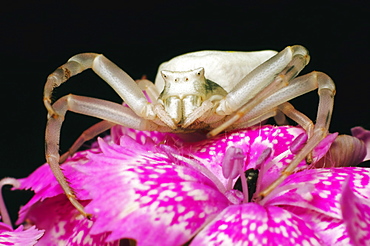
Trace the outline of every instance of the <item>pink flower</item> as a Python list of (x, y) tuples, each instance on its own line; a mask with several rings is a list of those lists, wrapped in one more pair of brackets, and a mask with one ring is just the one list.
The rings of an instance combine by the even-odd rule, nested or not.
[[(251, 201), (250, 189), (243, 175), (246, 170), (260, 170), (255, 188), (257, 194), (274, 181), (294, 157), (299, 148), (300, 139), (305, 133), (301, 128), (285, 126), (281, 127), (264, 126), (222, 134), (212, 139), (192, 142), (185, 141), (175, 134), (137, 131), (116, 126), (109, 137), (98, 140), (98, 147), (77, 153), (62, 166), (65, 174), (87, 212), (93, 214), (92, 220), (84, 219), (69, 203), (47, 165), (42, 166), (27, 178), (19, 180), (21, 189), (33, 189), (36, 195), (21, 209), (18, 223), (25, 221), (46, 231), (38, 245), (118, 245), (122, 239), (127, 238), (137, 241), (138, 245), (181, 245), (192, 240), (190, 245), (274, 245), (278, 243), (285, 245), (356, 245), (370, 242), (370, 219), (369, 215), (370, 181), (370, 172), (364, 168), (343, 167), (339, 168), (314, 169), (302, 161), (293, 174), (261, 201)], [(317, 161), (326, 154), (337, 135), (331, 133), (313, 152), (313, 161)], [(240, 176), (243, 189), (239, 190), (233, 187)], [(336, 166), (329, 159), (325, 166)]]

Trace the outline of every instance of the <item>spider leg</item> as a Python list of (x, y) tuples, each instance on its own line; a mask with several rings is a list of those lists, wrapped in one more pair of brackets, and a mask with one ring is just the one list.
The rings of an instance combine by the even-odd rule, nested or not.
[(160, 94), (156, 86), (150, 81), (146, 79), (139, 79), (141, 80), (136, 80), (137, 84), (139, 87), (147, 97), (151, 103), (155, 102), (158, 98)]
[[(326, 74), (319, 72), (311, 72), (310, 74), (304, 75), (296, 78), (286, 87), (268, 97), (261, 103), (257, 105), (250, 111), (246, 113), (245, 112), (243, 107), (241, 108), (243, 117), (239, 118), (239, 111), (227, 118), (226, 119), (226, 123), (229, 119), (234, 120), (235, 115), (237, 115), (236, 124), (228, 129), (232, 129), (252, 126), (270, 117), (276, 116), (276, 110), (280, 111), (293, 120), (305, 129), (309, 138), (310, 139), (314, 134), (314, 126), (312, 121), (305, 115), (294, 108), (288, 101), (296, 97), (318, 88), (326, 86), (329, 87), (333, 94), (335, 93), (335, 86), (331, 79)], [(306, 156), (307, 163), (312, 163), (312, 154), (310, 151)], [(324, 85), (325, 82), (328, 85)]]
[[(244, 117), (240, 118), (237, 122), (229, 127), (228, 130), (245, 128), (253, 126), (258, 124), (259, 123), (272, 117), (274, 117), (278, 114), (279, 110), (276, 107), (259, 115), (255, 118), (246, 120), (243, 119), (247, 117)], [(218, 122), (214, 123), (216, 124), (210, 124), (211, 128), (215, 128), (219, 126), (222, 121)], [(227, 120), (227, 118), (223, 118), (226, 120)]]
[(245, 105), (243, 106), (233, 114), (227, 117), (225, 122), (218, 127), (207, 133), (211, 136), (217, 134), (224, 129), (224, 127), (229, 128), (233, 123), (238, 121), (242, 119), (247, 122), (253, 120), (266, 112), (271, 110), (276, 107), (294, 98), (309, 92), (318, 88), (317, 79), (316, 80), (317, 74), (321, 74), (327, 76), (325, 74), (317, 72), (313, 72), (296, 78), (291, 81), (289, 85), (268, 96), (262, 101), (258, 104), (252, 103), (254, 107), (250, 109), (250, 104)]
[(274, 116), (274, 119), (277, 125), (281, 126), (284, 125), (288, 125), (289, 123), (286, 118), (285, 114), (280, 110), (278, 110)]
[(149, 119), (155, 117), (151, 104), (149, 103), (144, 94), (135, 81), (126, 73), (116, 65), (101, 54), (91, 53), (83, 53), (74, 56), (68, 60), (69, 61), (60, 67), (48, 76), (44, 89), (44, 103), (50, 116), (54, 117), (55, 111), (51, 103), (51, 96), (54, 88), (59, 86), (73, 76), (85, 70), (90, 68), (111, 86), (132, 110), (139, 116)]
[(295, 109), (291, 103), (287, 102), (284, 103), (278, 106), (278, 109), (285, 115), (294, 121), (304, 129), (305, 129), (306, 132), (309, 138), (311, 137), (313, 133), (314, 125), (311, 119), (309, 119), (306, 115), (299, 111)]
[(67, 152), (62, 155), (61, 156), (59, 160), (59, 164), (62, 164), (66, 159), (74, 154), (85, 142), (90, 140), (102, 133), (106, 131), (115, 125), (117, 124), (113, 123), (112, 123), (108, 121), (101, 121), (87, 129), (82, 133), (69, 149)]
[[(182, 127), (186, 128), (187, 127), (197, 120), (198, 120), (201, 122), (203, 122), (205, 120), (207, 120), (207, 124), (209, 121), (212, 121), (212, 118), (209, 118), (210, 112), (213, 108), (214, 104), (211, 100), (206, 100), (197, 108), (193, 111), (193, 113), (188, 116), (184, 122)], [(220, 117), (221, 116), (215, 115), (216, 118)]]
[[(90, 140), (109, 129), (116, 124), (112, 123), (108, 121), (101, 121), (84, 131), (68, 150), (67, 152), (62, 155), (61, 156), (59, 162), (60, 164), (64, 162), (68, 157), (73, 155), (83, 144), (85, 142)], [(136, 81), (139, 87), (144, 93), (150, 101), (151, 102), (155, 101), (158, 98), (159, 94), (157, 89), (154, 84), (150, 81), (145, 79), (136, 80)]]
[(117, 124), (141, 130), (155, 130), (168, 131), (169, 127), (159, 126), (136, 115), (132, 110), (119, 104), (99, 99), (85, 97), (73, 95), (67, 95), (56, 101), (53, 105), (54, 114), (49, 116), (46, 128), (45, 141), (46, 143), (45, 148), (46, 158), (54, 175), (70, 201), (80, 213), (89, 218), (92, 216), (85, 212), (84, 208), (77, 200), (73, 192), (65, 178), (59, 166), (59, 152), (60, 131), (67, 110), (82, 114), (97, 117), (112, 123), (110, 124)]
[(287, 116), (302, 126), (306, 130), (310, 129), (311, 120), (298, 111), (293, 108), (290, 103), (285, 103), (292, 99), (299, 96), (314, 90), (319, 87), (318, 81), (324, 80), (324, 79), (329, 81), (334, 89), (334, 84), (330, 78), (326, 74), (319, 72), (311, 72), (311, 73), (295, 78), (288, 86), (282, 89), (268, 97), (261, 103), (245, 114), (244, 113), (243, 120), (248, 121), (257, 117), (265, 112), (270, 110), (276, 107), (281, 111)]
[[(238, 129), (250, 127), (255, 125), (259, 123), (272, 117), (274, 117), (278, 125), (288, 124), (285, 115), (294, 121), (304, 129), (309, 137), (311, 137), (313, 132), (314, 125), (312, 121), (305, 115), (299, 111), (294, 108), (289, 102), (286, 102), (266, 112), (253, 119), (248, 119), (248, 115), (244, 116), (228, 129)], [(215, 127), (217, 126), (212, 126)]]
[(256, 68), (239, 82), (236, 86), (225, 98), (220, 101), (220, 106), (216, 109), (216, 113), (222, 115), (232, 115), (232, 117), (225, 117), (229, 119), (216, 128), (209, 132), (208, 136), (213, 136), (230, 127), (233, 123), (237, 121), (250, 111), (262, 104), (264, 104), (265, 99), (283, 88), (288, 86), (290, 83), (304, 67), (309, 62), (309, 56), (307, 50), (301, 46), (291, 46), (293, 47), (288, 47)]
[(307, 141), (306, 145), (300, 150), (293, 160), (285, 169), (282, 173), (280, 177), (276, 180), (268, 187), (264, 190), (259, 193), (259, 198), (264, 198), (290, 175), (298, 165), (314, 148), (319, 143), (324, 139), (327, 134), (330, 123), (333, 107), (335, 91), (335, 86), (332, 80), (325, 74), (317, 72), (314, 72), (310, 75), (315, 78), (317, 82), (318, 88), (319, 99), (319, 103), (317, 115), (316, 122), (311, 138)]
[[(291, 104), (287, 102), (278, 106), (279, 109), (282, 114), (285, 115), (294, 121), (299, 125), (305, 130), (308, 137), (308, 139), (310, 139), (313, 133), (314, 128), (314, 124), (311, 119), (309, 119), (306, 115), (299, 111), (294, 108), (292, 104)], [(312, 150), (306, 157), (306, 163), (311, 165), (312, 161)]]

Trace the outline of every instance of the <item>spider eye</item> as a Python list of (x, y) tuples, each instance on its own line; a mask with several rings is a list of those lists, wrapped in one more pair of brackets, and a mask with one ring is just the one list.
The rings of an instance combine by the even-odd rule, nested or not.
[(167, 79), (168, 79), (168, 76), (167, 71), (161, 71), (162, 78)]
[(199, 68), (195, 70), (197, 76), (203, 76), (204, 74), (204, 68)]
[(188, 81), (190, 79), (186, 78), (185, 77), (185, 81)]

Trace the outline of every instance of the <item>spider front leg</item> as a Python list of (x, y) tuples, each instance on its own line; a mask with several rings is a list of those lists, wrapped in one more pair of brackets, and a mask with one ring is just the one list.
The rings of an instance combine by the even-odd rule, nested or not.
[[(114, 124), (114, 123), (106, 121), (102, 121), (97, 123), (85, 130), (78, 138), (68, 150), (68, 151), (61, 156), (59, 162), (60, 164), (64, 162), (68, 157), (73, 155), (85, 142), (90, 140), (102, 133), (108, 130), (113, 126), (117, 124)], [(158, 91), (154, 85), (151, 81), (144, 79), (140, 79), (142, 80), (136, 80), (137, 84), (141, 90), (145, 93), (146, 97), (151, 101), (149, 102), (154, 102), (159, 95)]]
[(54, 88), (59, 86), (71, 77), (80, 73), (85, 70), (90, 68), (111, 86), (132, 110), (138, 115), (147, 119), (151, 119), (155, 118), (155, 114), (152, 109), (152, 105), (148, 101), (140, 88), (134, 80), (126, 73), (116, 65), (101, 54), (91, 53), (83, 53), (74, 56), (68, 60), (68, 62), (60, 67), (58, 69), (48, 76), (44, 89), (44, 103), (50, 116), (54, 117), (55, 111), (51, 103), (51, 97)]
[(77, 200), (73, 192), (65, 178), (60, 168), (59, 163), (60, 158), (59, 153), (60, 130), (67, 110), (86, 115), (97, 117), (112, 123), (122, 125), (131, 128), (142, 130), (154, 130), (169, 131), (168, 127), (158, 125), (149, 120), (146, 120), (138, 116), (130, 109), (119, 104), (103, 100), (79, 96), (73, 95), (67, 95), (55, 102), (52, 106), (55, 115), (49, 117), (47, 124), (45, 137), (46, 145), (46, 158), (52, 171), (68, 198), (78, 211), (86, 217), (92, 216), (85, 212), (84, 208)]
[[(216, 113), (220, 115), (230, 115), (232, 116), (225, 117), (226, 121), (208, 133), (208, 136), (214, 136), (224, 130), (228, 129), (236, 122), (241, 120), (248, 112), (253, 111), (257, 106), (265, 104), (265, 99), (283, 88), (288, 86), (291, 82), (305, 66), (309, 61), (308, 51), (303, 46), (295, 45), (297, 46), (288, 47), (259, 66), (242, 79), (225, 98), (220, 101), (220, 105), (216, 108)], [(263, 111), (265, 112), (269, 111), (274, 107), (270, 107), (267, 111)], [(260, 115), (257, 116), (263, 115), (262, 111), (259, 111)]]
[[(160, 123), (156, 118), (156, 114), (153, 109), (153, 104), (149, 102), (136, 82), (116, 65), (102, 55), (93, 53), (83, 53), (72, 57), (68, 62), (49, 75), (44, 88), (44, 104), (48, 111), (49, 118), (46, 133), (46, 158), (54, 174), (73, 205), (84, 215), (89, 216), (84, 211), (83, 207), (76, 199), (71, 189), (65, 179), (58, 165), (60, 158), (58, 151), (60, 130), (65, 112), (69, 110), (88, 115), (95, 116), (113, 123), (144, 130), (153, 130), (163, 128), (163, 132), (169, 129), (164, 126), (160, 127), (156, 124), (147, 120), (153, 120)], [(101, 100), (74, 96), (70, 95), (60, 99), (51, 106), (51, 97), (53, 89), (69, 79), (70, 77), (90, 68), (108, 83), (114, 89), (130, 108), (125, 108), (121, 105), (108, 102)], [(100, 129), (93, 129), (100, 131), (106, 127), (97, 127)], [(90, 131), (89, 134), (92, 135), (96, 133)], [(151, 96), (158, 92), (151, 92)]]
[[(290, 175), (302, 160), (306, 158), (317, 145), (325, 138), (328, 133), (333, 107), (335, 91), (335, 86), (332, 80), (326, 74), (315, 72), (310, 74), (317, 81), (319, 98), (319, 105), (317, 114), (316, 123), (312, 135), (309, 139), (306, 144), (298, 153), (293, 160), (284, 170), (278, 179), (276, 180), (265, 189), (258, 194), (258, 198), (261, 199), (265, 197), (270, 193)], [(289, 107), (286, 112), (289, 113)]]
[[(208, 136), (213, 136), (222, 131), (260, 122), (270, 116), (275, 116), (278, 109), (279, 110), (303, 124), (307, 129), (310, 138), (302, 149), (278, 179), (274, 181), (271, 185), (259, 194), (259, 198), (263, 198), (279, 185), (287, 176), (291, 174), (298, 164), (309, 155), (313, 149), (327, 134), (331, 117), (333, 105), (333, 100), (335, 92), (335, 86), (332, 80), (325, 74), (319, 72), (315, 72), (296, 78), (297, 75), (308, 62), (309, 58), (307, 51), (301, 46), (293, 46), (285, 49), (259, 66), (249, 74), (240, 82), (236, 86), (221, 102), (215, 113), (228, 115), (223, 123), (216, 122), (213, 130), (209, 132)], [(317, 122), (313, 130), (311, 122), (307, 117), (300, 117), (303, 115), (294, 109), (281, 105), (292, 99), (315, 89), (318, 88), (320, 99), (319, 107), (317, 117)]]
[[(302, 126), (306, 131), (309, 137), (309, 139), (306, 144), (296, 156), (286, 169), (283, 171), (282, 175), (267, 188), (261, 192), (258, 197), (262, 198), (269, 194), (274, 189), (288, 176), (291, 174), (301, 161), (307, 157), (310, 158), (310, 153), (317, 145), (327, 135), (333, 108), (335, 89), (334, 83), (329, 76), (320, 72), (312, 72), (312, 73), (295, 78), (288, 86), (265, 98), (263, 102), (257, 105), (250, 112), (245, 112), (243, 107), (233, 115), (229, 119), (233, 120), (235, 115), (241, 116), (236, 121), (236, 129), (239, 125), (243, 127), (253, 125), (276, 114), (276, 110), (279, 110)], [(316, 123), (314, 127), (312, 121), (307, 117), (293, 108), (290, 104), (286, 102), (300, 95), (304, 94), (318, 88), (319, 100), (319, 105), (317, 115)]]
[(90, 140), (102, 133), (108, 130), (115, 125), (117, 125), (113, 123), (108, 121), (101, 121), (96, 124), (95, 124), (84, 131), (73, 144), (68, 150), (68, 151), (61, 156), (60, 155), (59, 163), (62, 164), (66, 159), (74, 154), (85, 142)]

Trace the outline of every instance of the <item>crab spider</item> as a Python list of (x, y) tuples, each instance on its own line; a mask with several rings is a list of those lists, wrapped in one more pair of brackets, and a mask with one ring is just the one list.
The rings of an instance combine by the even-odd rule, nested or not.
[[(302, 160), (309, 156), (312, 150), (327, 134), (332, 112), (335, 89), (334, 83), (325, 73), (313, 72), (302, 76), (296, 77), (309, 61), (308, 51), (303, 46), (295, 45), (286, 48), (278, 53), (274, 51), (242, 52), (205, 51), (190, 53), (176, 57), (160, 66), (154, 84), (147, 80), (135, 81), (116, 65), (102, 55), (93, 53), (77, 54), (48, 76), (44, 91), (44, 103), (48, 111), (48, 121), (46, 129), (46, 158), (54, 174), (70, 201), (84, 216), (89, 217), (84, 208), (76, 199), (59, 166), (69, 155), (74, 153), (83, 143), (116, 124), (140, 130), (171, 132), (191, 132), (200, 129), (209, 130), (208, 137), (212, 137), (223, 131), (251, 126), (273, 116), (279, 123), (285, 119), (285, 115), (295, 121), (307, 131), (309, 139), (303, 148), (275, 182), (259, 194), (259, 198), (266, 196), (288, 176)], [(72, 95), (64, 96), (51, 105), (51, 97), (53, 89), (75, 75), (90, 68), (113, 88), (128, 106), (94, 98)], [(61, 126), (67, 110), (103, 119), (104, 120), (85, 131), (66, 154), (61, 159), (58, 150)], [(293, 107), (288, 101), (318, 88), (319, 102), (316, 124)]]

